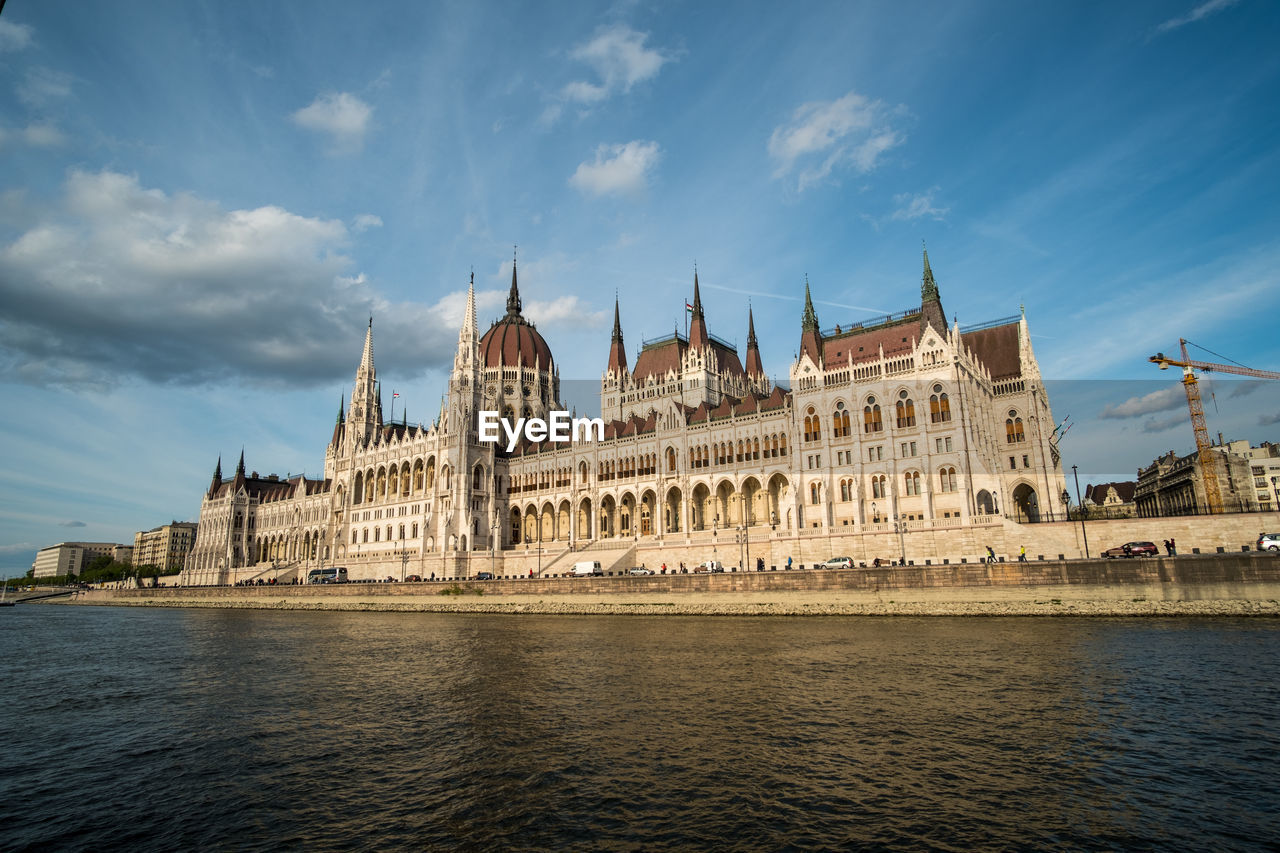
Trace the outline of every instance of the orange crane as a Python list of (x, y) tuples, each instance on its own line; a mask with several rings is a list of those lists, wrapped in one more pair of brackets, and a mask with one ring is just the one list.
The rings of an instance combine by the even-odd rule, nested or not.
[(1204, 483), (1208, 512), (1214, 514), (1222, 513), (1223, 508), (1220, 490), (1199, 389), (1193, 369), (1209, 372), (1218, 371), (1265, 379), (1280, 379), (1280, 372), (1258, 370), (1236, 365), (1202, 362), (1189, 359), (1187, 348), (1188, 340), (1180, 338), (1181, 360), (1177, 360), (1158, 353), (1148, 359), (1164, 370), (1172, 366), (1184, 369), (1182, 382), (1187, 399)]

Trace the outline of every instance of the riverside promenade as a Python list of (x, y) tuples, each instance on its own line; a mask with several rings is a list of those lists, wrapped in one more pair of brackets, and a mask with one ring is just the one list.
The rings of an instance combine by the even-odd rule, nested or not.
[(348, 584), (307, 586), (201, 587), (88, 591), (64, 602), (75, 605), (537, 614), (742, 615), (1077, 616), (1280, 615), (1280, 556), (1255, 552), (1118, 560), (1080, 560), (961, 564), (853, 569), (573, 578), (513, 578), (483, 581)]

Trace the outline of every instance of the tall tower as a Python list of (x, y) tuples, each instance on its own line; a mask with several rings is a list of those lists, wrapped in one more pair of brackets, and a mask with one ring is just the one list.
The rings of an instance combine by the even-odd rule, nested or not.
[[(445, 428), (447, 440), (445, 458), (450, 469), (447, 480), (447, 494), (438, 514), (441, 538), (448, 550), (474, 550), (488, 546), (490, 510), (496, 497), (492, 489), (496, 444), (478, 442), (478, 414), (484, 407), (483, 367), (475, 308), (474, 273), (468, 288), (467, 303), (450, 379)], [(513, 287), (514, 310), (519, 311), (519, 298)], [(474, 488), (477, 466), (480, 478), (479, 489)], [(507, 307), (512, 309), (512, 298)]]
[(380, 390), (374, 363), (372, 335), (372, 318), (370, 318), (360, 364), (356, 373), (347, 419), (346, 432), (349, 441), (356, 444), (363, 444), (370, 441), (381, 425), (381, 411)]

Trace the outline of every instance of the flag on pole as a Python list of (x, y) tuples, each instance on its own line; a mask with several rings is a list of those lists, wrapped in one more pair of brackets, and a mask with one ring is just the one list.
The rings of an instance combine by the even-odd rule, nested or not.
[(691, 315), (693, 311), (693, 307), (690, 303), (686, 302), (686, 312)]
[(393, 399), (396, 398), (398, 398), (400, 395), (396, 392), (393, 391)]

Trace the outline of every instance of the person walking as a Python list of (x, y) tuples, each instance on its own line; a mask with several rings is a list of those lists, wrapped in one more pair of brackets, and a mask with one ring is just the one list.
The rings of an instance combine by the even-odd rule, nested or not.
[(986, 548), (987, 556), (986, 563), (996, 563), (996, 557), (994, 551), (992, 547), (988, 545)]
[(1026, 549), (1024, 544), (1020, 550), (1019, 559), (1018, 557), (1019, 562), (1026, 562)]
[(1176, 545), (1175, 541), (1172, 537), (1165, 541), (1164, 544), (1168, 555), (1172, 556), (1176, 555)]
[(786, 570), (791, 570), (792, 564), (792, 557), (788, 555), (786, 562)]

